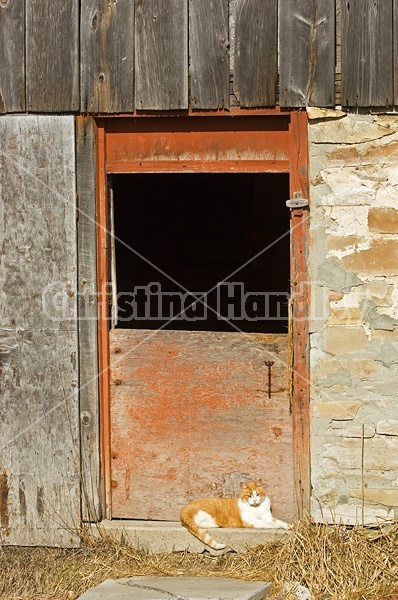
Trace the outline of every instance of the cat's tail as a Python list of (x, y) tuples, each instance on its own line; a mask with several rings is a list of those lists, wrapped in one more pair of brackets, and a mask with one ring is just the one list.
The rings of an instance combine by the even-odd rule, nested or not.
[(180, 515), (181, 523), (185, 526), (188, 531), (202, 542), (215, 550), (221, 550), (226, 548), (226, 545), (218, 542), (209, 534), (207, 530), (201, 527), (195, 522), (194, 517), (196, 515), (191, 513), (189, 505), (183, 509)]

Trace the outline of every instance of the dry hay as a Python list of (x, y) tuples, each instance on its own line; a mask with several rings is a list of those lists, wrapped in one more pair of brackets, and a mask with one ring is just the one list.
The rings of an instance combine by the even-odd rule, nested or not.
[(33, 600), (73, 600), (89, 588), (108, 578), (117, 578), (137, 575), (202, 576), (219, 576), (255, 580), (273, 581), (272, 593), (274, 598), (282, 599), (289, 598), (283, 590), (285, 582), (298, 582), (311, 590), (313, 600), (398, 600), (398, 524), (389, 527), (372, 529), (350, 528), (340, 525), (316, 525), (307, 520), (302, 520), (296, 524), (292, 533), (281, 540), (251, 549), (243, 554), (230, 553), (220, 557), (182, 553), (154, 555), (134, 549), (114, 540), (104, 537), (100, 540), (94, 540), (84, 535), (82, 547), (75, 550), (39, 548), (0, 548), (0, 598), (4, 600), (28, 599)]

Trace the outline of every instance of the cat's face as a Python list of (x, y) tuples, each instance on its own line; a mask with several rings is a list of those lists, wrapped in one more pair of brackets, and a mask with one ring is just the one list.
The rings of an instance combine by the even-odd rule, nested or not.
[(252, 506), (258, 506), (265, 500), (266, 496), (266, 492), (260, 479), (259, 483), (256, 481), (244, 483), (241, 484), (241, 488), (240, 497), (242, 501)]

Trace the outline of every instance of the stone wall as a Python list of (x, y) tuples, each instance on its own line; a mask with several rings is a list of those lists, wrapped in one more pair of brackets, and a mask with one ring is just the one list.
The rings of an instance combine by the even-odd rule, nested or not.
[(311, 438), (312, 514), (318, 520), (352, 523), (370, 522), (398, 517), (398, 115), (347, 114), (337, 111), (309, 109), (310, 201), (310, 266), (312, 297), (310, 336), (311, 388)]

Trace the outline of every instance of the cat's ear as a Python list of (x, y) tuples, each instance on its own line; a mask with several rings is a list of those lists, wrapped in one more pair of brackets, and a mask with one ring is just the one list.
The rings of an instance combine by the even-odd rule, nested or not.
[(240, 488), (241, 490), (246, 487), (247, 483), (246, 485), (246, 482), (242, 481), (240, 483)]
[(257, 483), (259, 486), (263, 486), (264, 484), (263, 480), (262, 479), (258, 479), (257, 482)]

